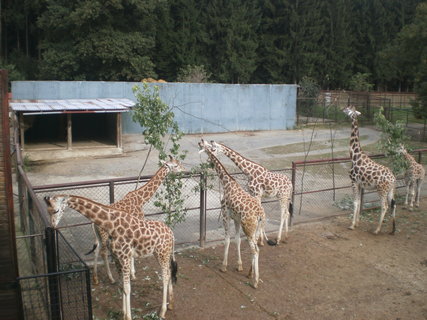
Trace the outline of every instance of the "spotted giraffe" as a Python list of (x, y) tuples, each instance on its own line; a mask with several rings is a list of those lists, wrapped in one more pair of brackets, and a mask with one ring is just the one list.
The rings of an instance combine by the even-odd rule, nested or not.
[(210, 160), (214, 165), (216, 171), (223, 186), (223, 198), (222, 202), (223, 210), (221, 210), (225, 233), (225, 246), (224, 257), (221, 269), (222, 272), (226, 272), (228, 263), (228, 253), (230, 241), (230, 220), (233, 219), (235, 226), (235, 235), (238, 258), (238, 264), (237, 271), (243, 271), (240, 249), (240, 226), (248, 240), (251, 251), (252, 259), (251, 267), (248, 275), (249, 279), (253, 277), (253, 287), (257, 288), (259, 280), (259, 268), (258, 264), (259, 256), (259, 248), (257, 244), (258, 235), (264, 231), (263, 226), (265, 223), (265, 213), (260, 201), (245, 191), (227, 172), (223, 166), (210, 150), (210, 145), (202, 139), (199, 143), (200, 152), (206, 152)]
[[(110, 207), (128, 212), (129, 213), (137, 216), (144, 217), (142, 206), (149, 201), (160, 186), (167, 175), (171, 172), (182, 172), (184, 169), (180, 162), (170, 157), (169, 161), (163, 161), (162, 166), (148, 182), (139, 188), (126, 194), (123, 199), (110, 205)], [(100, 228), (95, 224), (93, 224), (94, 231), (96, 236), (96, 242), (93, 248), (88, 254), (95, 250), (94, 266), (93, 273), (93, 280), (95, 284), (99, 284), (97, 269), (99, 253), (104, 261), (109, 279), (110, 279), (111, 283), (115, 283), (109, 266), (108, 251), (108, 242), (109, 236), (107, 232)], [(131, 270), (131, 275), (132, 279), (135, 279), (134, 259), (132, 257)]]
[(415, 205), (418, 209), (422, 184), (425, 176), (425, 170), (422, 164), (420, 164), (415, 160), (413, 156), (408, 153), (405, 147), (402, 145), (398, 148), (398, 153), (402, 154), (406, 159), (408, 164), (408, 168), (405, 173), (406, 194), (404, 206), (408, 206), (408, 197), (410, 196), (409, 203), (409, 210), (412, 211), (413, 209), (414, 201), (415, 199)]
[(291, 202), (293, 189), (291, 180), (286, 175), (276, 172), (272, 172), (260, 165), (244, 157), (232, 149), (222, 144), (211, 141), (210, 143), (212, 152), (216, 155), (222, 153), (235, 163), (249, 179), (248, 186), (250, 193), (261, 201), (261, 199), (264, 195), (268, 197), (274, 197), (279, 200), (281, 211), (281, 217), (279, 230), (276, 240), (278, 245), (281, 241), (283, 226), (285, 226), (285, 241), (288, 236), (288, 221), (290, 216), (292, 216), (292, 206)]
[(112, 253), (123, 279), (123, 320), (131, 320), (131, 306), (130, 302), (131, 292), (130, 278), (132, 255), (145, 256), (153, 254), (160, 265), (163, 283), (163, 300), (159, 316), (164, 318), (167, 308), (173, 309), (173, 287), (172, 283), (176, 281), (177, 269), (178, 267), (174, 255), (174, 236), (172, 231), (167, 225), (160, 221), (151, 221), (139, 216), (133, 215), (127, 212), (104, 205), (83, 197), (71, 195), (56, 195), (52, 197), (45, 197), (52, 227), (56, 228), (60, 221), (66, 207), (73, 209), (85, 216), (100, 228), (106, 231), (111, 238), (110, 246)]
[(350, 176), (352, 184), (354, 199), (354, 207), (353, 220), (349, 229), (353, 229), (358, 226), (360, 218), (360, 213), (362, 204), (361, 201), (362, 190), (366, 188), (375, 188), (380, 196), (381, 204), (381, 212), (378, 226), (374, 233), (378, 234), (381, 228), (385, 214), (389, 205), (391, 207), (393, 223), (392, 235), (395, 231), (395, 218), (396, 204), (394, 198), (394, 193), (396, 181), (395, 177), (390, 169), (372, 160), (362, 151), (359, 139), (358, 117), (361, 113), (352, 106), (343, 109), (344, 113), (350, 117), (352, 121), (352, 130), (350, 140), (350, 155), (352, 163), (350, 171)]

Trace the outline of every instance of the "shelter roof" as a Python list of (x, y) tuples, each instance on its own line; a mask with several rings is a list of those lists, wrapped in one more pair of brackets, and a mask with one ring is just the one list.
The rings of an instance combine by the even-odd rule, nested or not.
[(43, 114), (66, 113), (95, 113), (118, 112), (127, 112), (136, 104), (131, 99), (125, 99), (105, 98), (103, 99), (82, 99), (48, 100), (10, 100), (9, 104), (12, 110), (16, 112), (24, 112), (24, 114)]

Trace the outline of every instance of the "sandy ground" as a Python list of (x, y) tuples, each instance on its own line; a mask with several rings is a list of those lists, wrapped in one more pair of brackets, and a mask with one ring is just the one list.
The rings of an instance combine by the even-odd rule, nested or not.
[[(353, 231), (346, 229), (350, 223), (349, 217), (340, 217), (321, 222), (300, 225), (293, 228), (288, 242), (277, 247), (264, 246), (260, 252), (260, 276), (262, 281), (257, 289), (252, 288), (246, 274), (250, 262), (249, 249), (246, 241), (242, 243), (244, 272), (240, 273), (235, 270), (236, 263), (235, 246), (231, 245), (229, 257), (230, 266), (227, 273), (219, 272), (223, 255), (222, 243), (203, 249), (187, 249), (176, 254), (179, 267), (178, 281), (175, 287), (175, 309), (166, 313), (166, 318), (171, 320), (210, 319), (244, 319), (251, 320), (270, 319), (305, 320), (340, 319), (417, 320), (427, 319), (427, 212), (427, 201), (423, 201), (420, 211), (410, 212), (399, 207), (398, 226), (396, 235), (390, 235), (391, 225), (387, 222), (378, 236), (371, 233), (377, 222), (377, 214), (373, 212), (373, 217), (365, 216), (359, 229)], [(156, 312), (161, 305), (161, 284), (158, 274), (159, 269), (153, 257), (138, 260), (137, 279), (132, 284), (132, 307), (136, 318)], [(121, 295), (118, 285), (110, 285), (104, 271), (101, 266), (101, 285), (92, 288), (95, 319), (120, 319)]]

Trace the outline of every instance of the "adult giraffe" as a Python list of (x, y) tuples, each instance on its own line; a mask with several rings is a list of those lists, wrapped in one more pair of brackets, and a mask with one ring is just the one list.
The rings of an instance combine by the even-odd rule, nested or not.
[(234, 150), (222, 144), (212, 141), (210, 143), (212, 152), (216, 155), (222, 153), (235, 163), (239, 168), (249, 179), (248, 185), (250, 193), (261, 201), (261, 199), (264, 195), (268, 197), (274, 197), (279, 200), (281, 212), (280, 226), (276, 240), (277, 246), (281, 241), (283, 226), (285, 226), (285, 241), (288, 236), (288, 221), (290, 216), (292, 216), (292, 193), (293, 189), (291, 180), (286, 175), (276, 172), (272, 172), (259, 164), (244, 157)]
[(118, 209), (98, 203), (83, 197), (71, 195), (56, 195), (52, 197), (45, 197), (52, 227), (56, 228), (63, 214), (66, 207), (73, 209), (85, 216), (100, 228), (106, 231), (111, 238), (111, 251), (121, 274), (123, 279), (123, 320), (131, 320), (131, 306), (130, 302), (131, 292), (130, 276), (132, 259), (134, 255), (146, 256), (152, 254), (154, 255), (161, 267), (163, 284), (163, 300), (159, 315), (164, 318), (167, 308), (173, 309), (173, 287), (172, 282), (176, 282), (176, 276), (178, 267), (174, 255), (174, 236), (172, 231), (167, 225), (160, 221), (151, 221)]
[(391, 234), (395, 233), (395, 218), (396, 204), (394, 198), (394, 193), (396, 181), (395, 177), (390, 169), (374, 161), (362, 151), (359, 139), (358, 117), (361, 113), (356, 110), (354, 106), (349, 106), (342, 111), (352, 119), (352, 128), (350, 140), (350, 155), (352, 163), (350, 171), (350, 177), (352, 185), (354, 198), (354, 207), (353, 220), (349, 229), (353, 229), (358, 226), (360, 219), (360, 213), (362, 204), (361, 201), (362, 190), (366, 188), (375, 188), (379, 195), (381, 202), (381, 212), (378, 226), (374, 233), (378, 234), (381, 228), (385, 214), (389, 206), (391, 206), (393, 225)]

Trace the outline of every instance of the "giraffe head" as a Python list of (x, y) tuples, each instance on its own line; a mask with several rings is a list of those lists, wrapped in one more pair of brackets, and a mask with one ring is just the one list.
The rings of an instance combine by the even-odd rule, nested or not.
[(56, 228), (59, 223), (62, 216), (67, 205), (68, 196), (64, 195), (56, 195), (52, 197), (48, 196), (44, 197), (45, 203), (46, 201), (48, 212), (50, 217), (51, 227)]
[(169, 154), (169, 159), (170, 160), (166, 161), (161, 160), (161, 164), (167, 168), (168, 172), (181, 172), (185, 170), (185, 169), (181, 163), (181, 162), (175, 159), (171, 156)]
[(342, 111), (351, 118), (354, 119), (358, 117), (361, 113), (355, 109), (355, 106), (348, 106)]
[(402, 144), (400, 144), (396, 151), (396, 153), (401, 154), (406, 154), (407, 152), (407, 151), (404, 145)]
[(203, 139), (200, 140), (198, 144), (199, 148), (199, 153), (206, 152), (204, 151), (209, 150), (211, 149), (211, 145), (206, 141)]
[(216, 156), (221, 153), (224, 153), (224, 149), (225, 150), (223, 145), (218, 143), (213, 140), (211, 140), (209, 146), (210, 144), (210, 151)]

